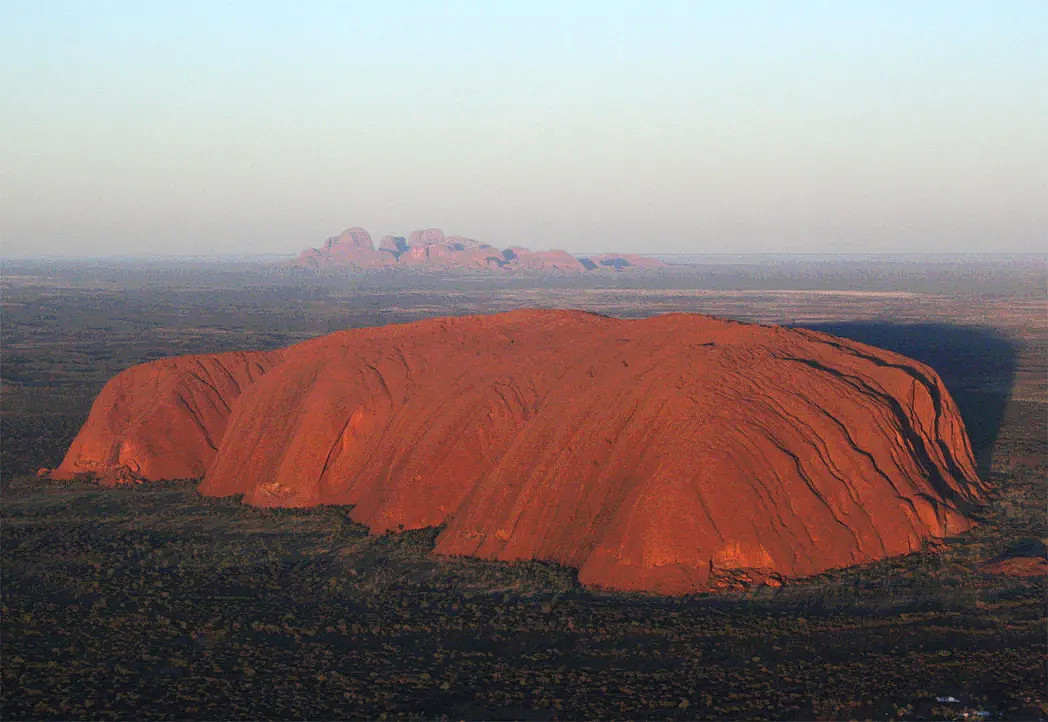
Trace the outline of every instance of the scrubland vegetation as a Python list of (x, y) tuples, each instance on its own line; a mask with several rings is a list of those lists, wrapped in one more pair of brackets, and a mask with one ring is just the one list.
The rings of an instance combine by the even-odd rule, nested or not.
[[(1037, 718), (1046, 712), (1044, 579), (1014, 579), (980, 573), (979, 563), (1021, 537), (1046, 533), (1028, 504), (1042, 494), (1030, 472), (1016, 472), (995, 499), (990, 518), (977, 532), (933, 550), (778, 588), (680, 598), (604, 593), (579, 588), (571, 570), (539, 562), (506, 564), (427, 556), (437, 530), (427, 529), (372, 537), (346, 518), (346, 509), (258, 510), (229, 499), (199, 497), (190, 481), (104, 490), (85, 484), (43, 485), (33, 480), (17, 481), (6, 490), (3, 517), (3, 712), (5, 718), (339, 718), (422, 717), (525, 718), (831, 718), (952, 717), (966, 706), (1013, 718)], [(964, 704), (939, 705), (936, 696), (955, 696)]]

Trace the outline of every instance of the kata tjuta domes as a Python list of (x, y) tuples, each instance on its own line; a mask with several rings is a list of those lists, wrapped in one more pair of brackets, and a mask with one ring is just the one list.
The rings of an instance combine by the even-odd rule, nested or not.
[(562, 250), (534, 251), (518, 246), (501, 249), (486, 243), (459, 236), (446, 236), (441, 229), (433, 228), (413, 231), (406, 237), (388, 235), (382, 238), (376, 249), (369, 233), (361, 227), (352, 227), (327, 240), (322, 247), (307, 249), (290, 262), (290, 266), (316, 271), (370, 271), (379, 269), (434, 271), (512, 271), (554, 273), (581, 273), (589, 271), (621, 271), (625, 269), (645, 269), (667, 267), (666, 263), (652, 257), (630, 254), (604, 254), (576, 257)]
[(934, 370), (897, 354), (812, 331), (742, 324), (698, 315), (677, 314), (629, 321), (572, 311), (520, 311), (343, 331), (270, 353), (184, 357), (153, 362), (124, 371), (105, 386), (56, 477), (85, 473), (150, 479), (204, 475), (199, 490), (208, 495), (244, 494), (246, 503), (271, 506), (353, 505), (352, 518), (378, 531), (444, 524), (434, 552), (504, 560), (546, 559), (577, 567), (583, 584), (680, 594), (734, 583), (801, 576), (916, 550), (925, 538), (956, 534), (972, 526), (965, 512), (983, 496), (962, 419)]

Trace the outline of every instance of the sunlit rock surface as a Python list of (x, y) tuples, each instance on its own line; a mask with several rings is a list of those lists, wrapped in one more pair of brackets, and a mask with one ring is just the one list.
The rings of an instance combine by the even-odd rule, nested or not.
[(577, 567), (583, 584), (675, 594), (806, 575), (917, 550), (925, 539), (958, 533), (972, 526), (966, 513), (984, 494), (960, 414), (934, 370), (898, 354), (816, 332), (745, 324), (685, 313), (630, 321), (573, 311), (521, 311), (343, 331), (270, 353), (189, 357), (145, 364), (121, 373), (106, 386), (57, 474), (132, 474), (140, 479), (204, 476), (199, 489), (209, 495), (243, 494), (247, 503), (266, 506), (353, 505), (351, 516), (375, 531), (445, 524), (434, 552), (504, 560), (546, 559)]

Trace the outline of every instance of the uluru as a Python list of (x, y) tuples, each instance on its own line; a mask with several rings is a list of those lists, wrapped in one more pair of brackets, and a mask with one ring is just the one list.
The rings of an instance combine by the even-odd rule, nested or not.
[(213, 496), (243, 495), (246, 503), (263, 506), (352, 505), (350, 516), (374, 532), (442, 525), (433, 553), (499, 560), (541, 559), (576, 567), (583, 585), (681, 595), (748, 582), (774, 583), (918, 550), (926, 540), (965, 532), (984, 494), (960, 412), (936, 373), (925, 365), (895, 353), (814, 331), (747, 324), (687, 313), (625, 320), (576, 311), (525, 310), (493, 315), (439, 318), (405, 324), (341, 331), (277, 351), (181, 357), (151, 362), (124, 371), (106, 384), (55, 476), (95, 475), (110, 480), (200, 478), (199, 492)]
[(518, 245), (500, 249), (490, 244), (461, 236), (448, 236), (439, 228), (418, 229), (405, 236), (386, 235), (381, 238), (376, 249), (368, 230), (354, 226), (326, 240), (322, 247), (306, 249), (289, 262), (291, 267), (317, 272), (364, 272), (380, 270), (404, 270), (450, 272), (528, 272), (574, 274), (596, 271), (642, 270), (667, 267), (666, 263), (652, 256), (609, 253), (577, 257), (562, 250), (547, 250), (535, 251)]

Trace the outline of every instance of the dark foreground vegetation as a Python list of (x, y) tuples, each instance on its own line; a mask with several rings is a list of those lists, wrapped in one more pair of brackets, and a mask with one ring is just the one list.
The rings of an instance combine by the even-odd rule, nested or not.
[[(357, 718), (586, 719), (590, 718), (953, 719), (982, 713), (991, 718), (1036, 719), (1048, 716), (1046, 578), (990, 574), (986, 562), (1043, 551), (1047, 504), (1043, 298), (900, 298), (700, 295), (612, 288), (583, 293), (562, 289), (404, 292), (273, 288), (221, 289), (97, 287), (34, 279), (5, 289), (2, 430), (0, 548), (0, 719), (336, 719)], [(259, 511), (234, 500), (201, 498), (190, 481), (114, 489), (38, 481), (31, 472), (58, 462), (104, 380), (120, 368), (158, 355), (280, 345), (345, 326), (524, 305), (575, 306), (630, 316), (670, 310), (705, 310), (753, 320), (837, 324), (833, 331), (890, 346), (933, 363), (959, 401), (976, 445), (981, 472), (995, 489), (976, 530), (913, 555), (772, 588), (678, 598), (609, 593), (579, 588), (572, 570), (536, 561), (513, 565), (430, 556), (435, 528), (371, 537), (340, 508)]]
[(54, 718), (376, 718), (391, 717), (522, 718), (955, 718), (968, 709), (1016, 720), (1046, 715), (1044, 578), (1012, 578), (982, 573), (979, 565), (1024, 538), (1044, 536), (1043, 479), (1034, 469), (1020, 468), (994, 477), (1001, 485), (981, 529), (937, 549), (776, 589), (758, 588), (743, 594), (673, 598), (592, 592), (578, 587), (570, 570), (538, 562), (507, 564), (428, 557), (436, 529), (372, 537), (346, 518), (346, 509), (257, 510), (230, 499), (200, 498), (190, 481), (105, 490), (88, 485), (48, 485), (26, 479), (8, 486), (3, 507), (2, 718)]

